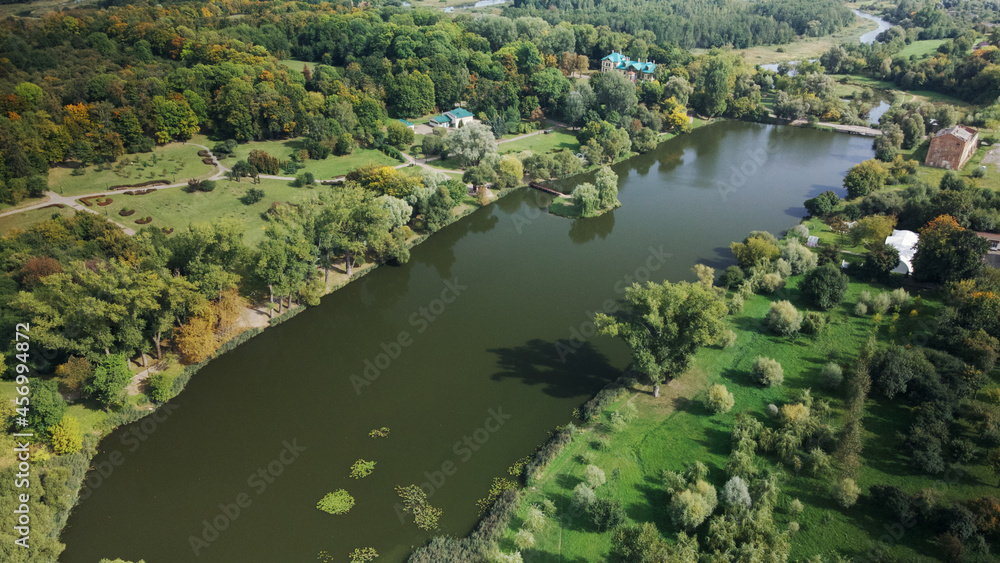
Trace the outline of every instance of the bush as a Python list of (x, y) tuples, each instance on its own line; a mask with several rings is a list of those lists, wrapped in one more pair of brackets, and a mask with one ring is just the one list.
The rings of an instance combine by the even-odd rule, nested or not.
[(823, 216), (832, 212), (836, 207), (840, 199), (834, 191), (827, 191), (814, 198), (805, 201), (804, 205), (811, 216)]
[(726, 505), (731, 506), (742, 505), (749, 508), (752, 502), (748, 489), (747, 484), (740, 476), (733, 476), (724, 486), (721, 493), (721, 499)]
[(781, 275), (778, 273), (768, 273), (761, 277), (759, 285), (760, 291), (767, 294), (771, 294), (784, 286), (785, 282)]
[(762, 357), (757, 357), (753, 365), (752, 372), (753, 379), (759, 383), (769, 387), (783, 384), (783, 369), (780, 363), (774, 359)]
[(572, 499), (574, 507), (585, 510), (587, 508), (596, 501), (596, 495), (593, 489), (586, 484), (582, 482), (577, 484), (573, 491)]
[(584, 481), (593, 489), (595, 489), (602, 485), (606, 482), (606, 477), (604, 471), (595, 465), (588, 465), (584, 471)]
[(336, 515), (345, 514), (354, 506), (355, 502), (354, 498), (343, 489), (339, 489), (324, 496), (317, 504), (317, 508), (327, 513)]
[(669, 509), (674, 524), (690, 531), (697, 527), (709, 517), (717, 505), (717, 498), (715, 488), (704, 481), (699, 480), (688, 488), (674, 494), (671, 500)]
[(715, 384), (708, 389), (705, 401), (706, 407), (717, 414), (729, 412), (733, 407), (735, 403), (733, 394), (727, 390), (726, 386), (721, 384)]
[(857, 316), (862, 317), (866, 316), (868, 312), (868, 306), (863, 302), (859, 302), (855, 306), (854, 310), (854, 314)]
[(815, 312), (808, 312), (802, 324), (802, 331), (808, 334), (820, 334), (825, 330), (827, 323), (827, 318), (825, 315)]
[(57, 454), (64, 455), (79, 452), (82, 447), (82, 435), (78, 421), (74, 416), (65, 415), (58, 424), (49, 428), (49, 432), (53, 449)]
[(811, 270), (818, 266), (818, 256), (807, 247), (795, 239), (790, 239), (782, 249), (782, 259), (786, 260), (791, 266), (793, 274), (800, 274)]
[(728, 309), (729, 313), (732, 314), (738, 313), (742, 311), (745, 304), (745, 300), (743, 296), (739, 294), (735, 294), (729, 304)]
[(543, 530), (547, 522), (545, 514), (542, 509), (536, 505), (532, 505), (528, 510), (524, 520), (524, 527), (529, 530), (534, 531), (538, 531)]
[(739, 266), (733, 265), (726, 268), (723, 273), (720, 280), (720, 284), (727, 289), (733, 289), (738, 287), (745, 279), (745, 275), (742, 269)]
[(832, 389), (838, 389), (844, 380), (841, 366), (834, 362), (830, 362), (824, 366), (820, 374), (820, 381), (823, 386)]
[(217, 186), (216, 182), (212, 180), (202, 180), (198, 186), (198, 190), (204, 192), (210, 192), (214, 190)]
[(831, 489), (831, 495), (834, 500), (844, 508), (849, 508), (855, 504), (860, 494), (860, 490), (853, 479), (849, 478), (842, 478), (834, 483)]
[(616, 528), (625, 523), (626, 519), (625, 513), (618, 501), (606, 499), (598, 499), (587, 507), (587, 513), (599, 531), (603, 532), (607, 530)]
[(803, 318), (802, 314), (787, 300), (771, 303), (770, 309), (767, 315), (767, 324), (770, 330), (775, 333), (781, 335), (791, 335), (797, 333), (800, 329)]
[(163, 374), (155, 374), (148, 379), (147, 393), (151, 400), (157, 403), (165, 403), (173, 396), (172, 391), (172, 382), (168, 377)]
[(840, 267), (834, 264), (825, 264), (824, 266), (818, 267), (808, 273), (802, 283), (801, 290), (803, 298), (820, 309), (829, 309), (842, 301), (848, 287), (849, 281), (846, 275), (842, 273)]
[(791, 501), (789, 507), (789, 514), (796, 515), (802, 512), (804, 508), (803, 504), (800, 500), (796, 498)]
[(250, 188), (240, 199), (241, 202), (246, 205), (251, 205), (257, 203), (263, 199), (266, 195), (263, 189), (257, 188)]
[(721, 332), (718, 338), (717, 343), (720, 347), (724, 348), (728, 348), (732, 347), (735, 343), (737, 339), (737, 333), (730, 329), (726, 329)]
[(878, 293), (871, 301), (872, 310), (879, 314), (885, 314), (892, 305), (892, 297), (887, 293)]
[(775, 261), (774, 265), (775, 269), (775, 273), (779, 275), (783, 278), (787, 278), (792, 275), (792, 269), (791, 265), (788, 261), (783, 258), (780, 258)]

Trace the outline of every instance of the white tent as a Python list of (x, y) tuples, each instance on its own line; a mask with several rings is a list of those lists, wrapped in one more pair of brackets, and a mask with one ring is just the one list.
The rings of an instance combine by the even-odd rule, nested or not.
[(910, 274), (913, 272), (912, 260), (916, 252), (916, 246), (919, 239), (919, 235), (913, 231), (905, 230), (894, 230), (892, 234), (886, 238), (885, 244), (893, 247), (899, 252), (900, 262), (897, 267), (891, 271), (895, 273)]

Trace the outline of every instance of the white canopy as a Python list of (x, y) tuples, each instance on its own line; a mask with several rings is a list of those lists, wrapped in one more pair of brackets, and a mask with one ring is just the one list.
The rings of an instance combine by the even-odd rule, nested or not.
[(919, 240), (919, 235), (913, 231), (905, 230), (894, 230), (892, 234), (886, 238), (885, 244), (893, 247), (899, 252), (900, 262), (897, 267), (891, 271), (895, 273), (910, 274), (913, 272), (912, 260), (916, 252), (916, 246)]

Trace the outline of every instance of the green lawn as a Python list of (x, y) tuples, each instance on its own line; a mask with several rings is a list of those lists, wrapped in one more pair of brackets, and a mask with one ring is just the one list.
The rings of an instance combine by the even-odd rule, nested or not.
[(25, 230), (30, 226), (34, 224), (50, 218), (55, 214), (61, 215), (69, 217), (74, 215), (76, 211), (68, 207), (58, 208), (38, 209), (25, 211), (8, 216), (0, 217), (0, 236), (5, 236), (15, 229)]
[(918, 58), (924, 58), (937, 52), (938, 47), (950, 40), (946, 39), (937, 39), (935, 40), (923, 40), (915, 41), (903, 48), (896, 56), (908, 58), (915, 56)]
[(278, 60), (276, 64), (284, 66), (293, 71), (295, 71), (301, 74), (304, 67), (308, 66), (311, 71), (315, 69), (318, 63), (292, 59), (285, 59), (283, 60)]
[[(330, 156), (322, 160), (306, 160), (306, 167), (299, 172), (312, 172), (317, 179), (329, 179), (344, 175), (353, 170), (362, 166), (374, 163), (384, 165), (395, 166), (402, 163), (377, 150), (357, 148), (351, 155), (337, 156)], [(252, 142), (239, 145), (235, 150), (234, 155), (222, 161), (229, 168), (236, 160), (245, 160), (252, 150), (262, 150), (282, 161), (288, 160), (291, 153), (303, 149), (302, 140), (297, 138), (286, 140)], [(280, 170), (278, 175), (284, 176), (288, 175)]]
[(564, 129), (557, 129), (548, 134), (542, 133), (513, 141), (498, 144), (498, 150), (501, 154), (528, 150), (536, 154), (552, 152), (567, 149), (575, 152), (579, 151), (580, 144), (575, 135)]
[[(645, 384), (622, 397), (613, 409), (630, 399), (639, 409), (639, 417), (618, 433), (602, 424), (585, 428), (550, 465), (539, 480), (526, 490), (526, 496), (501, 545), (505, 551), (514, 551), (512, 540), (529, 507), (547, 498), (555, 503), (560, 521), (549, 519), (546, 530), (536, 533), (532, 561), (598, 561), (607, 559), (612, 532), (598, 533), (584, 516), (573, 518), (568, 511), (573, 487), (581, 481), (585, 465), (578, 456), (587, 452), (608, 477), (608, 483), (597, 489), (597, 497), (621, 501), (630, 522), (652, 521), (666, 538), (675, 538), (677, 530), (664, 508), (669, 500), (660, 481), (661, 470), (682, 470), (697, 459), (710, 467), (709, 480), (719, 488), (726, 482), (724, 467), (731, 448), (729, 434), (737, 412), (750, 412), (768, 426), (767, 405), (788, 403), (790, 394), (810, 387), (814, 398), (831, 402), (830, 424), (839, 429), (843, 409), (844, 391), (827, 391), (815, 381), (821, 368), (832, 359), (848, 369), (874, 327), (872, 317), (856, 317), (850, 312), (861, 291), (886, 291), (868, 284), (852, 283), (843, 304), (831, 310), (832, 322), (820, 336), (776, 337), (763, 331), (763, 319), (772, 301), (789, 298), (803, 311), (796, 289), (801, 277), (792, 277), (788, 289), (773, 296), (755, 296), (747, 300), (745, 310), (728, 320), (739, 336), (733, 348), (702, 348), (687, 373), (663, 387), (662, 397), (654, 400)], [(864, 498), (849, 510), (836, 507), (827, 492), (829, 480), (812, 477), (777, 463), (775, 457), (758, 454), (757, 461), (781, 471), (779, 508), (798, 497), (806, 510), (795, 519), (802, 528), (792, 539), (791, 560), (801, 561), (815, 554), (856, 556), (868, 548), (869, 542), (885, 533), (883, 525), (888, 524)], [(901, 443), (895, 432), (909, 427), (910, 409), (878, 398), (874, 390), (866, 411), (864, 462), (857, 481), (864, 494), (873, 484), (894, 484), (909, 493), (936, 486), (934, 477), (913, 474), (901, 453)], [(967, 499), (996, 493), (995, 483), (983, 466), (975, 466), (943, 492), (944, 500)], [(785, 382), (780, 388), (762, 388), (747, 377), (753, 360), (760, 355), (776, 359), (784, 366)], [(911, 531), (891, 551), (901, 561), (915, 561), (920, 555), (941, 556), (930, 535)], [(736, 407), (726, 415), (711, 415), (701, 403), (707, 385), (721, 382), (735, 395)], [(905, 315), (898, 324), (897, 339), (901, 341), (923, 334), (919, 321), (936, 316), (941, 304), (933, 298), (925, 298), (915, 318)], [(774, 514), (780, 529), (793, 518), (781, 507)], [(601, 451), (592, 445), (598, 435), (608, 436), (611, 448)], [(883, 338), (890, 338), (885, 320), (877, 329)]]
[[(331, 188), (318, 185), (314, 188), (292, 188), (287, 181), (273, 180), (262, 180), (259, 185), (252, 184), (247, 178), (240, 182), (218, 181), (216, 190), (206, 193), (201, 192), (189, 193), (180, 188), (167, 189), (140, 196), (117, 196), (114, 203), (108, 207), (109, 217), (129, 227), (140, 229), (140, 225), (133, 224), (135, 220), (148, 216), (153, 218), (150, 226), (179, 230), (186, 228), (190, 223), (212, 221), (225, 217), (235, 218), (247, 225), (244, 240), (249, 246), (262, 239), (265, 221), (261, 216), (274, 201), (299, 202), (315, 197), (318, 191)], [(265, 190), (266, 198), (252, 205), (245, 205), (238, 200), (251, 186)], [(124, 207), (137, 210), (135, 214), (123, 218), (117, 214)]]
[(152, 153), (143, 153), (121, 156), (117, 162), (100, 171), (94, 165), (85, 167), (83, 175), (72, 175), (72, 169), (63, 167), (54, 167), (49, 172), (49, 185), (51, 190), (64, 195), (80, 195), (97, 192), (108, 191), (110, 186), (141, 183), (156, 180), (172, 183), (182, 182), (192, 178), (206, 178), (214, 174), (217, 169), (213, 166), (204, 164), (197, 154), (199, 147), (177, 143), (171, 143), (160, 147), (155, 147)]
[[(979, 147), (963, 168), (957, 172), (962, 177), (972, 182), (974, 186), (1000, 191), (1000, 173), (995, 164), (987, 164), (987, 173), (984, 178), (976, 179), (971, 176), (972, 172), (981, 166), (981, 161), (992, 147)], [(947, 171), (943, 169), (935, 168), (923, 165), (929, 145), (929, 140), (912, 149), (901, 153), (905, 159), (914, 159), (921, 163), (916, 174), (919, 178), (937, 187)], [(905, 185), (887, 186), (887, 189), (904, 189)], [(979, 133), (981, 137), (989, 133), (989, 130), (983, 130)]]

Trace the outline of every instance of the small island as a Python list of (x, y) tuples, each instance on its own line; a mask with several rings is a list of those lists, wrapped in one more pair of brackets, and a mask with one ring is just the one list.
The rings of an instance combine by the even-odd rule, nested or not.
[(609, 166), (603, 166), (597, 172), (594, 185), (588, 182), (577, 185), (570, 195), (558, 196), (549, 207), (550, 213), (563, 217), (572, 218), (586, 218), (599, 216), (622, 205), (618, 198), (618, 176)]

